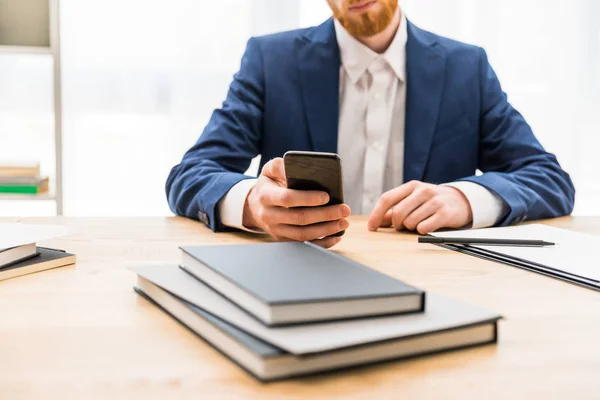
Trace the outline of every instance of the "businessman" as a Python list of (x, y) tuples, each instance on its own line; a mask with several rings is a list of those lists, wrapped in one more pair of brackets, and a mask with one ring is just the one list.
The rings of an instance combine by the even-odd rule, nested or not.
[[(217, 231), (230, 228), (263, 231), (280, 240), (311, 241), (329, 248), (341, 239), (329, 235), (347, 228), (349, 213), (369, 215), (368, 229), (393, 226), (396, 230), (415, 230), (423, 234), (443, 228), (502, 226), (533, 219), (562, 216), (572, 212), (575, 191), (568, 174), (562, 170), (555, 156), (545, 151), (522, 116), (509, 103), (483, 49), (434, 35), (409, 23), (396, 0), (327, 0), (334, 16), (320, 26), (251, 39), (221, 109), (216, 110), (200, 138), (168, 176), (166, 188), (170, 208), (177, 214), (198, 219)], [(316, 207), (328, 203), (327, 193), (287, 190), (282, 155), (290, 149), (338, 153), (342, 160), (345, 205)], [(253, 157), (261, 155), (261, 172), (258, 179), (244, 175)]]

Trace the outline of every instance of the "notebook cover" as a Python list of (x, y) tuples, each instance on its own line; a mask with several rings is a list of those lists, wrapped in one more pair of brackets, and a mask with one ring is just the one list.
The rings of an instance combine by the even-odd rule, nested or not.
[[(371, 298), (412, 295), (421, 295), (424, 305), (424, 292), (395, 279), (335, 253), (307, 243), (288, 242), (242, 245), (181, 247), (183, 251), (261, 301), (270, 305), (351, 300), (363, 298)], [(194, 272), (195, 266), (185, 266), (189, 271)]]

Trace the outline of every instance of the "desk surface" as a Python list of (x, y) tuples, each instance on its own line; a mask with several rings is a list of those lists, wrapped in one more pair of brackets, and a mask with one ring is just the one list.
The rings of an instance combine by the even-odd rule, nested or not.
[[(283, 398), (406, 399), (577, 398), (598, 398), (600, 386), (600, 294), (532, 273), (429, 246), (417, 245), (415, 236), (388, 231), (376, 233), (367, 232), (365, 218), (354, 218), (345, 238), (336, 250), (351, 258), (422, 288), (494, 310), (506, 316), (500, 324), (500, 340), (498, 345), (356, 369), (344, 372), (265, 385), (256, 382), (231, 362), (133, 292), (136, 277), (125, 267), (137, 263), (178, 260), (180, 245), (250, 242), (257, 239), (247, 234), (214, 234), (201, 224), (180, 218), (47, 218), (22, 220), (27, 223), (50, 223), (76, 226), (80, 232), (71, 238), (49, 241), (42, 244), (66, 249), (77, 254), (78, 265), (0, 282), (0, 399), (36, 398), (134, 399), (241, 398), (266, 399)], [(565, 218), (549, 222), (554, 225), (600, 235), (600, 218)], [(573, 260), (577, 262), (598, 262), (591, 260)]]

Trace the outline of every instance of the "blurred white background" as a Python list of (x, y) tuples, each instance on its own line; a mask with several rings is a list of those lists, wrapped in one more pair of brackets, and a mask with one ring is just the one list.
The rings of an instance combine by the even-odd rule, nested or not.
[[(64, 103), (64, 196), (65, 216), (171, 215), (164, 192), (164, 183), (171, 168), (197, 139), (214, 109), (223, 101), (232, 76), (237, 70), (247, 40), (250, 36), (319, 24), (330, 15), (325, 0), (223, 0), (210, 2), (193, 0), (62, 0), (63, 99)], [(600, 0), (399, 0), (409, 19), (418, 26), (449, 37), (483, 46), (513, 104), (524, 114), (547, 149), (557, 154), (562, 165), (573, 177), (577, 191), (576, 215), (600, 215), (600, 158), (597, 153), (600, 146), (600, 30)], [(45, 55), (0, 55), (0, 159), (41, 159), (43, 169), (50, 174), (54, 167), (51, 60)], [(51, 203), (1, 201), (0, 215), (52, 215), (55, 207)]]

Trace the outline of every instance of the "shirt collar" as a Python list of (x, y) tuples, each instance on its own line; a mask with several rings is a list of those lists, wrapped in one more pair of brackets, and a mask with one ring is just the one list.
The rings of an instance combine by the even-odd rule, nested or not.
[(406, 74), (406, 47), (408, 36), (406, 16), (402, 13), (400, 25), (392, 42), (389, 47), (381, 56), (360, 42), (343, 28), (337, 19), (334, 19), (334, 23), (337, 41), (339, 46), (342, 65), (354, 85), (360, 79), (374, 60), (378, 57), (383, 57), (390, 66), (398, 78), (404, 82)]

